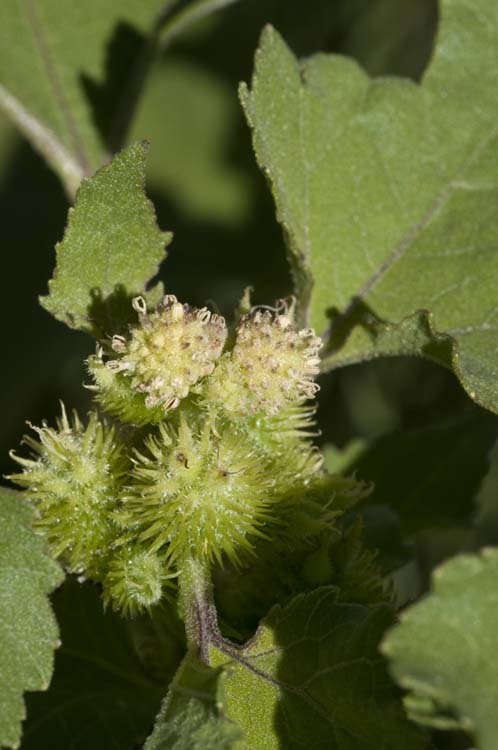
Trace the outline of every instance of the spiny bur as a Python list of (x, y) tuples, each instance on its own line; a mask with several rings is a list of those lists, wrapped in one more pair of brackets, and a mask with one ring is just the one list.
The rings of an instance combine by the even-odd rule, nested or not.
[(156, 311), (148, 312), (142, 296), (132, 300), (139, 322), (124, 335), (100, 343), (97, 355), (87, 360), (97, 401), (103, 409), (119, 419), (112, 429), (92, 413), (86, 428), (75, 415), (70, 423), (64, 410), (55, 430), (45, 425), (34, 429), (39, 439), (25, 438), (33, 453), (30, 458), (13, 457), (24, 469), (10, 478), (26, 489), (38, 506), (37, 526), (69, 570), (94, 579), (102, 585), (105, 604), (131, 616), (158, 603), (178, 581), (181, 589), (184, 572), (194, 559), (206, 569), (227, 565), (240, 570), (256, 554), (263, 554), (265, 547), (275, 550), (322, 546), (334, 535), (337, 516), (369, 490), (353, 479), (329, 475), (323, 468), (323, 456), (313, 444), (316, 386), (321, 342), (311, 329), (298, 330), (293, 321), (293, 304), (282, 303), (275, 310), (254, 308), (244, 313), (228, 337), (225, 319), (204, 309), (195, 309), (167, 294)]
[(147, 550), (137, 543), (131, 543), (120, 546), (113, 555), (110, 561), (107, 572), (103, 580), (103, 594), (104, 604), (130, 617), (158, 603), (163, 598), (165, 585), (169, 585), (169, 579), (174, 578), (176, 574), (170, 571), (164, 560), (157, 554)]
[(8, 478), (25, 488), (28, 496), (34, 500), (38, 511), (35, 525), (47, 538), (55, 556), (61, 559), (70, 571), (99, 579), (116, 532), (112, 513), (116, 509), (127, 462), (114, 430), (99, 421), (96, 413), (91, 413), (87, 427), (83, 426), (75, 411), (69, 420), (63, 405), (62, 414), (57, 421), (57, 429), (49, 428), (45, 422), (42, 427), (32, 427), (37, 439), (28, 435), (22, 440), (31, 450), (31, 458), (24, 458), (11, 452), (11, 456), (23, 469), (22, 473), (14, 474)]
[(163, 424), (146, 441), (143, 452), (137, 452), (128, 491), (117, 514), (118, 521), (127, 532), (136, 534), (139, 541), (152, 551), (162, 550), (172, 562), (180, 561), (187, 551), (192, 551), (196, 556), (222, 565), (224, 554), (236, 565), (251, 551), (254, 540), (263, 534), (263, 529), (272, 512), (272, 498), (274, 479), (266, 470), (259, 454), (235, 430), (217, 430), (215, 424), (208, 419), (202, 424), (192, 426), (181, 416), (177, 428)]

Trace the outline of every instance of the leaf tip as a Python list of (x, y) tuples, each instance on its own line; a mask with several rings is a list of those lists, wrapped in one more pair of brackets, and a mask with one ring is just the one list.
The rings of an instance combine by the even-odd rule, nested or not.
[(260, 39), (262, 44), (263, 42), (271, 40), (277, 33), (275, 28), (270, 22), (264, 25), (262, 30)]
[(263, 28), (260, 37), (260, 39), (256, 56), (261, 53), (265, 53), (272, 48), (282, 48), (286, 50), (290, 53), (289, 47), (280, 33), (273, 25), (268, 23)]

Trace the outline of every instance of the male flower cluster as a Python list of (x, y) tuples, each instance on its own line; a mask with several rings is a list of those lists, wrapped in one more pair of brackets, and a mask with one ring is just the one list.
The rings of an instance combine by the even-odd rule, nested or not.
[(159, 422), (168, 411), (176, 409), (195, 384), (212, 372), (225, 344), (227, 332), (224, 318), (210, 312), (207, 308), (195, 309), (186, 304), (179, 303), (174, 295), (166, 295), (156, 311), (148, 314), (144, 298), (136, 297), (132, 303), (139, 319), (139, 325), (132, 328), (128, 339), (119, 335), (112, 336), (111, 350), (118, 356), (104, 360), (104, 350), (100, 347), (97, 356), (89, 358), (89, 369), (94, 378), (97, 398), (105, 410), (127, 422), (138, 423)]

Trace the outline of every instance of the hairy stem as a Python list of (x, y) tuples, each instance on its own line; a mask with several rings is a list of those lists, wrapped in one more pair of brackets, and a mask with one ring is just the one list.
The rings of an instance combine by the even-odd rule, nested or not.
[(209, 664), (209, 646), (211, 642), (218, 640), (219, 632), (217, 617), (213, 596), (213, 589), (209, 565), (194, 557), (187, 557), (182, 565), (179, 582), (180, 609), (184, 620), (188, 646), (196, 650), (201, 661)]

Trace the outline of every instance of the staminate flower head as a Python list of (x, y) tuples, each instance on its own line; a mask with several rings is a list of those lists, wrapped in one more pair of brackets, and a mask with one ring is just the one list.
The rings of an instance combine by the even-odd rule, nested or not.
[(83, 426), (75, 411), (70, 422), (63, 406), (62, 415), (57, 421), (57, 430), (44, 425), (40, 427), (32, 427), (38, 439), (26, 435), (23, 442), (32, 449), (32, 458), (24, 458), (11, 453), (12, 458), (24, 468), (22, 472), (8, 477), (26, 490), (27, 495), (35, 501), (38, 509), (36, 526), (47, 539), (55, 556), (60, 558), (70, 571), (96, 578), (100, 577), (112, 541), (117, 533), (112, 517), (126, 467), (121, 448), (113, 429), (101, 423), (95, 413), (91, 414), (87, 427)]
[(290, 404), (313, 398), (320, 387), (313, 380), (320, 370), (318, 353), (322, 343), (311, 329), (296, 330), (293, 324), (291, 311), (282, 314), (268, 310), (257, 309), (243, 316), (238, 326), (235, 344), (232, 351), (224, 356), (208, 386), (209, 396), (222, 404), (227, 411), (241, 415), (263, 413), (269, 416), (275, 415)]
[(137, 544), (130, 543), (123, 546), (113, 554), (108, 571), (103, 581), (103, 591), (104, 605), (109, 606), (127, 616), (132, 617), (144, 610), (148, 609), (161, 600), (164, 586), (169, 584), (169, 579), (176, 576), (169, 571), (164, 560), (157, 554), (147, 551)]
[(262, 528), (272, 516), (272, 496), (275, 480), (251, 445), (233, 427), (219, 432), (208, 419), (199, 427), (190, 426), (183, 417), (177, 429), (161, 423), (156, 434), (147, 439), (144, 451), (136, 454), (135, 465), (129, 490), (124, 496), (121, 509), (117, 514), (118, 523), (125, 529), (128, 536), (132, 535), (150, 551), (164, 553), (172, 563), (181, 565), (181, 559), (191, 554), (207, 561), (221, 563), (224, 554), (236, 565), (251, 552), (255, 538), (263, 536)]
[(104, 362), (102, 352), (89, 360), (89, 368), (96, 382), (97, 398), (107, 410), (124, 420), (139, 423), (158, 421), (167, 412), (176, 408), (197, 382), (212, 372), (223, 349), (227, 333), (224, 318), (210, 312), (207, 308), (197, 309), (178, 302), (175, 296), (166, 294), (156, 311), (148, 313), (143, 297), (134, 298), (132, 305), (138, 314), (139, 324), (131, 328), (129, 337), (114, 336), (110, 345), (117, 356)]

